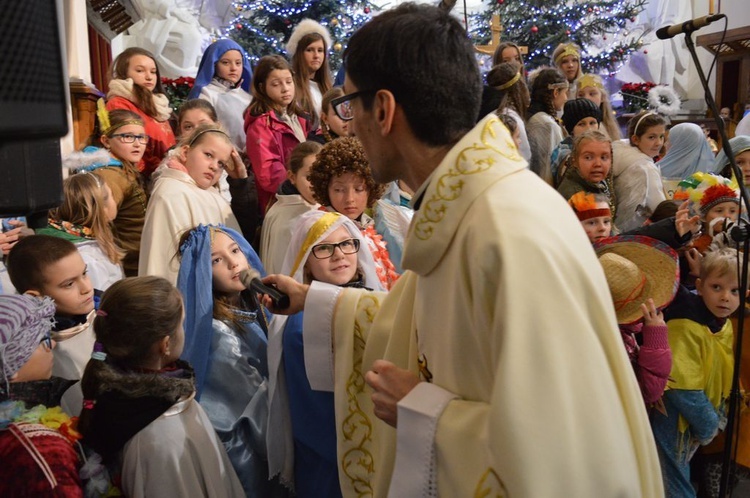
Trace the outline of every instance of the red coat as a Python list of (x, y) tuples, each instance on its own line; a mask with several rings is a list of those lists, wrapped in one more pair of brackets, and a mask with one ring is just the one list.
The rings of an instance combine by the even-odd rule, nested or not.
[(136, 113), (143, 119), (146, 133), (149, 137), (149, 140), (141, 163), (138, 167), (147, 178), (156, 169), (166, 154), (168, 150), (176, 144), (176, 140), (169, 121), (160, 122), (145, 113), (131, 101), (123, 97), (118, 96), (108, 100), (106, 107), (108, 111), (119, 109), (123, 109), (132, 111)]
[[(245, 117), (245, 130), (247, 138), (246, 146), (247, 154), (251, 162), (255, 177), (259, 206), (262, 214), (266, 212), (266, 207), (277, 191), (279, 187), (287, 177), (286, 163), (293, 149), (300, 143), (294, 134), (290, 126), (277, 118), (275, 112), (270, 111), (254, 117), (248, 112)], [(307, 136), (309, 124), (304, 118), (298, 117), (303, 133)]]

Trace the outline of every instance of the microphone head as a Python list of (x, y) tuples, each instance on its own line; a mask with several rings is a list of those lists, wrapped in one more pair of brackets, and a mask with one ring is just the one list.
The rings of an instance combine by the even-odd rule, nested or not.
[(261, 275), (257, 270), (250, 266), (248, 268), (241, 271), (240, 274), (240, 279), (242, 283), (246, 288), (250, 288), (251, 282), (255, 279), (260, 279)]
[(664, 27), (657, 29), (655, 35), (656, 33), (657, 38), (663, 40), (671, 38), (669, 31), (670, 26), (664, 26)]

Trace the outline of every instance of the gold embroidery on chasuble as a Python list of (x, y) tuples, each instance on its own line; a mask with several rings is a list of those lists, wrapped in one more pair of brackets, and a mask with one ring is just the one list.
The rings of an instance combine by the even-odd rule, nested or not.
[(509, 496), (505, 487), (498, 475), (491, 467), (488, 467), (480, 479), (474, 493), (474, 498), (506, 498)]
[(369, 329), (380, 306), (379, 300), (373, 296), (364, 296), (358, 304), (354, 326), (354, 338), (352, 371), (346, 384), (347, 408), (347, 415), (342, 424), (341, 431), (349, 449), (345, 452), (342, 458), (342, 468), (358, 497), (369, 497), (373, 495), (372, 479), (375, 470), (374, 465), (374, 458), (369, 449), (372, 442), (373, 426), (369, 416), (360, 406), (359, 397), (364, 395), (365, 388), (364, 373), (362, 367), (363, 355), (365, 347), (365, 340), (362, 332), (363, 326)]
[(505, 133), (505, 144), (503, 148), (497, 148), (491, 144), (496, 140), (498, 131), (495, 127), (504, 125), (497, 119), (490, 119), (485, 125), (481, 133), (481, 141), (465, 148), (459, 152), (454, 164), (448, 171), (435, 180), (436, 187), (429, 199), (425, 201), (423, 208), (418, 211), (414, 234), (419, 240), (427, 240), (432, 237), (436, 225), (443, 220), (452, 202), (458, 199), (463, 191), (465, 176), (480, 174), (490, 169), (497, 161), (498, 155), (512, 159), (516, 161), (521, 159), (509, 133)]

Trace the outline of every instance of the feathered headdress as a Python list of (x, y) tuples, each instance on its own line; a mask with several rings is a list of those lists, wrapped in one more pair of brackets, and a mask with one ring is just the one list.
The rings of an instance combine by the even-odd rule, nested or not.
[(286, 49), (290, 57), (293, 57), (296, 52), (300, 39), (308, 34), (313, 33), (320, 34), (323, 38), (326, 51), (330, 49), (332, 44), (331, 36), (328, 30), (318, 22), (311, 19), (303, 19), (294, 29), (286, 46)]
[[(599, 198), (594, 194), (583, 191), (579, 191), (568, 200), (569, 205), (572, 207), (578, 218), (581, 221), (596, 217), (611, 216), (611, 211), (606, 200), (600, 197)], [(607, 208), (602, 208), (598, 207), (603, 203), (607, 204)]]
[(107, 109), (103, 98), (99, 98), (97, 102), (97, 116), (99, 123), (101, 133), (104, 134), (108, 131), (111, 125), (110, 123), (109, 114)]
[(699, 211), (704, 217), (712, 207), (725, 202), (732, 202), (739, 203), (739, 191), (736, 182), (721, 176), (702, 172), (698, 172), (684, 179), (679, 183), (674, 195), (674, 200), (682, 201), (689, 200), (694, 210)]

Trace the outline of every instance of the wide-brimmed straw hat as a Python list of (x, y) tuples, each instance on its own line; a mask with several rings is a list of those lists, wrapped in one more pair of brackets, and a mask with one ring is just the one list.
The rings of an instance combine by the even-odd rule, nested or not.
[(667, 245), (653, 238), (642, 236), (618, 236), (602, 239), (593, 245), (605, 273), (615, 307), (618, 323), (622, 325), (631, 324), (641, 319), (643, 315), (640, 307), (648, 298), (652, 298), (656, 307), (661, 310), (673, 300), (679, 284), (679, 266), (677, 253)]

